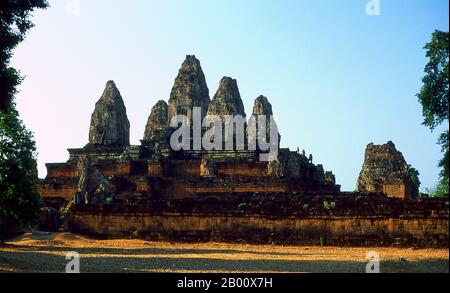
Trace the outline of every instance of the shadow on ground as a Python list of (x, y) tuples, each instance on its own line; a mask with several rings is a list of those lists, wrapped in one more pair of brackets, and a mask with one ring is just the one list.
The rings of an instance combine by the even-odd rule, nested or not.
[[(86, 273), (97, 272), (191, 272), (282, 272), (341, 273), (364, 273), (366, 263), (354, 261), (316, 260), (282, 260), (264, 259), (264, 255), (259, 260), (239, 259), (235, 260), (226, 259), (227, 254), (243, 253), (241, 251), (235, 250), (167, 249), (158, 249), (84, 248), (75, 249), (81, 256), (80, 265), (81, 271)], [(30, 247), (11, 245), (0, 247), (0, 272), (48, 272), (63, 273), (68, 262), (65, 257), (67, 250), (61, 247)], [(449, 260), (435, 259), (427, 259), (419, 261), (381, 261), (381, 272), (449, 273)], [(207, 254), (223, 254), (224, 258), (209, 258)], [(182, 254), (196, 254), (198, 257), (175, 257)], [(253, 251), (248, 253), (258, 253)]]

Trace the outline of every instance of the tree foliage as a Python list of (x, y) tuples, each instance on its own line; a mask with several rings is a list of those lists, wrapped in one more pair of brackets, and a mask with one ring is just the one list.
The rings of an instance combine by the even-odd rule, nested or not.
[(425, 193), (433, 197), (440, 197), (447, 196), (448, 194), (448, 185), (442, 180), (441, 180), (432, 188), (425, 188)]
[(17, 86), (21, 83), (22, 78), (17, 70), (9, 66), (13, 52), (17, 45), (24, 40), (26, 32), (34, 25), (30, 20), (31, 13), (36, 9), (48, 7), (47, 0), (0, 0), (0, 224), (2, 219), (12, 223), (25, 225), (30, 223), (35, 219), (39, 209), (39, 196), (36, 191), (37, 176), (36, 149), (32, 133), (26, 129), (20, 118), (15, 106), (14, 97), (17, 92)]
[(39, 207), (39, 196), (36, 191), (37, 177), (37, 166), (35, 156), (36, 149), (31, 132), (27, 130), (18, 116), (18, 112), (13, 107), (9, 107), (7, 110), (0, 112), (0, 217), (4, 218), (19, 224), (27, 224), (32, 222), (36, 217)]
[[(433, 130), (444, 122), (448, 124), (449, 118), (449, 106), (448, 102), (449, 86), (449, 54), (450, 50), (449, 45), (449, 32), (435, 31), (432, 36), (432, 40), (424, 46), (428, 62), (425, 68), (425, 75), (422, 80), (423, 84), (421, 89), (418, 95), (419, 101), (422, 105), (424, 120), (423, 124)], [(448, 168), (449, 162), (449, 135), (448, 130), (440, 135), (438, 142), (441, 146), (444, 157), (439, 161), (439, 165), (442, 169), (440, 173), (440, 181), (438, 185), (440, 191), (445, 190), (448, 195), (449, 172)]]
[(414, 168), (410, 165), (407, 165), (407, 170), (410, 177), (414, 184), (419, 188), (421, 184), (420, 179), (419, 181), (419, 176), (420, 174), (418, 170)]
[(0, 3), (0, 111), (4, 111), (7, 107), (12, 106), (13, 98), (17, 91), (17, 86), (20, 84), (21, 80), (19, 73), (14, 69), (8, 66), (14, 50), (18, 44), (24, 40), (26, 32), (34, 26), (30, 19), (31, 13), (36, 9), (43, 9), (48, 7), (47, 0), (1, 0)]

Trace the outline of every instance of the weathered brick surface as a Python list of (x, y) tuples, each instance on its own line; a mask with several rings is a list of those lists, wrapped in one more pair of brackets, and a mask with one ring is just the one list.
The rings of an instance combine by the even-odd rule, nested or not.
[(77, 177), (76, 170), (75, 166), (69, 164), (63, 163), (56, 163), (52, 164), (46, 164), (47, 170), (47, 176), (50, 177)]
[(438, 200), (407, 203), (394, 199), (368, 201), (356, 208), (348, 203), (357, 203), (356, 199), (342, 198), (340, 202), (336, 200), (334, 208), (324, 208), (322, 198), (308, 198), (289, 203), (273, 202), (271, 206), (261, 205), (253, 201), (221, 203), (182, 201), (166, 202), (162, 201), (143, 206), (81, 206), (74, 209), (68, 218), (72, 231), (105, 237), (133, 237), (166, 240), (212, 241), (235, 241), (244, 240), (249, 242), (266, 243), (319, 244), (321, 238), (328, 245), (407, 245), (430, 246), (448, 246), (448, 202)]

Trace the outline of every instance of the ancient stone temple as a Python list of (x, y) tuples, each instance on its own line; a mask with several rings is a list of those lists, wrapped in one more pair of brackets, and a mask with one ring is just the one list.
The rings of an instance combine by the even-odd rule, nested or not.
[(171, 118), (178, 114), (183, 114), (191, 117), (193, 107), (201, 107), (202, 111), (202, 115), (206, 115), (210, 102), (209, 91), (206, 83), (205, 76), (202, 70), (200, 61), (194, 57), (196, 56), (188, 55), (182, 65), (177, 76), (169, 98), (168, 117)]
[(357, 190), (363, 192), (384, 192), (390, 197), (396, 197), (408, 199), (414, 199), (418, 194), (418, 188), (411, 177), (408, 166), (401, 152), (397, 150), (393, 142), (390, 141), (382, 145), (375, 145), (372, 143), (367, 146), (365, 153), (364, 163), (357, 182)]
[[(70, 149), (68, 162), (47, 164), (47, 177), (39, 182), (39, 191), (46, 205), (54, 209), (60, 208), (65, 228), (73, 232), (104, 237), (140, 237), (158, 240), (229, 241), (245, 241), (261, 243), (289, 243), (315, 245), (352, 245), (412, 244), (425, 246), (448, 245), (448, 199), (414, 199), (417, 189), (409, 173), (409, 167), (392, 142), (379, 146), (371, 144), (367, 147), (364, 165), (358, 180), (358, 192), (341, 192), (333, 172), (324, 170), (322, 164), (314, 164), (313, 157), (304, 151), (279, 148), (280, 138), (275, 121), (264, 119), (273, 116), (273, 107), (266, 96), (256, 97), (250, 117), (247, 117), (236, 80), (230, 77), (223, 77), (212, 101), (200, 63), (194, 56), (187, 56), (177, 76), (168, 101), (160, 100), (151, 108), (145, 129), (140, 145), (130, 145), (129, 132), (130, 127), (124, 101), (114, 82), (108, 83), (92, 114), (88, 143), (82, 148)], [(211, 131), (223, 128), (201, 123), (196, 127), (196, 118), (216, 117), (219, 121), (228, 120), (236, 114), (243, 125), (244, 140), (239, 142), (237, 122), (232, 132), (237, 132), (230, 148), (223, 148), (222, 142), (210, 149), (197, 142), (196, 137), (206, 137), (208, 142)], [(180, 131), (189, 135), (183, 147), (178, 148), (179, 141), (172, 138)], [(276, 152), (268, 154), (262, 147), (270, 141), (277, 147)], [(184, 115), (181, 122), (189, 122), (178, 124), (179, 115)], [(213, 142), (219, 134), (213, 133)]]
[(209, 105), (207, 115), (217, 115), (224, 120), (224, 115), (240, 115), (244, 117), (246, 116), (243, 103), (241, 98), (236, 80), (229, 77), (223, 77), (220, 82), (219, 87), (210, 104)]
[[(236, 79), (225, 77), (220, 81), (219, 88), (211, 101), (209, 97), (209, 92), (200, 63), (194, 56), (187, 56), (180, 69), (171, 92), (169, 102), (159, 101), (151, 110), (141, 145), (129, 145), (129, 124), (123, 99), (114, 82), (108, 82), (102, 96), (96, 104), (89, 131), (89, 143), (82, 149), (69, 149), (70, 157), (66, 163), (47, 164), (48, 175), (41, 183), (40, 192), (45, 199), (59, 199), (66, 202), (73, 201), (86, 204), (109, 200), (118, 203), (142, 203), (150, 199), (215, 198), (226, 198), (258, 193), (262, 193), (271, 196), (290, 193), (307, 194), (333, 194), (340, 191), (340, 186), (336, 184), (331, 172), (324, 172), (322, 165), (315, 165), (307, 155), (280, 148), (276, 157), (268, 161), (259, 161), (260, 151), (244, 149), (222, 150), (184, 150), (174, 151), (170, 146), (170, 138), (175, 129), (170, 126), (170, 121), (176, 114), (183, 114), (192, 119), (193, 107), (199, 107), (204, 115), (216, 115), (223, 119), (226, 115), (240, 115), (247, 118)], [(263, 115), (272, 116), (272, 106), (266, 97), (260, 96), (255, 101), (252, 116)], [(270, 127), (268, 123), (265, 134), (253, 133), (267, 138)], [(208, 129), (202, 127), (202, 135)]]
[(126, 109), (120, 93), (113, 81), (108, 81), (104, 92), (99, 101), (95, 104), (95, 109), (92, 115), (89, 133), (89, 143), (92, 145), (119, 146), (126, 146), (130, 145), (129, 138), (130, 125), (126, 113)]

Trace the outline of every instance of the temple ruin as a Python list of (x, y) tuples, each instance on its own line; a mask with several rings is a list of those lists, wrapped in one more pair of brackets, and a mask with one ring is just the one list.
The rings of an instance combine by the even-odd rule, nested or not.
[[(223, 77), (212, 101), (209, 96), (209, 92), (200, 63), (194, 56), (187, 56), (175, 80), (168, 103), (162, 100), (157, 102), (150, 113), (141, 145), (130, 145), (129, 132), (130, 126), (121, 94), (113, 81), (107, 82), (106, 87), (93, 112), (89, 130), (89, 143), (82, 149), (69, 149), (70, 159), (65, 163), (47, 164), (48, 175), (43, 182), (40, 190), (41, 196), (47, 199), (56, 198), (68, 202), (74, 199), (75, 195), (84, 193), (82, 201), (78, 195), (75, 201), (85, 203), (98, 202), (97, 189), (104, 193), (100, 185), (107, 183), (111, 200), (117, 203), (129, 203), (144, 202), (148, 199), (175, 199), (212, 197), (216, 198), (237, 197), (242, 194), (263, 193), (267, 194), (296, 193), (334, 194), (340, 192), (340, 186), (335, 183), (334, 176), (331, 171), (325, 172), (322, 165), (316, 165), (304, 154), (280, 148), (277, 159), (262, 163), (258, 158), (260, 151), (238, 150), (206, 150), (173, 151), (169, 144), (169, 138), (175, 130), (169, 126), (170, 119), (177, 114), (183, 114), (192, 119), (193, 107), (201, 107), (202, 117), (206, 115), (217, 115), (223, 119), (226, 115), (246, 115), (236, 79)], [(260, 96), (255, 100), (252, 115), (273, 115), (271, 104), (266, 97)]]
[(397, 151), (394, 142), (390, 141), (383, 145), (375, 145), (372, 143), (367, 146), (365, 154), (364, 163), (357, 182), (357, 189), (361, 192), (381, 192), (391, 197), (396, 197), (406, 199), (414, 199), (419, 193), (418, 186), (414, 183), (408, 170), (408, 166), (401, 152)]
[[(418, 191), (408, 172), (405, 160), (392, 142), (379, 146), (370, 144), (367, 148), (362, 170), (358, 179), (358, 190), (354, 192), (342, 192), (333, 173), (319, 164), (314, 164), (313, 157), (304, 151), (279, 148), (275, 156), (266, 161), (259, 158), (266, 153), (259, 148), (254, 149), (247, 147), (255, 141), (258, 145), (267, 140), (276, 124), (266, 122), (263, 128), (252, 128), (252, 118), (258, 116), (269, 117), (274, 114), (268, 98), (262, 95), (256, 98), (251, 114), (247, 117), (240, 94), (237, 81), (230, 77), (223, 77), (212, 99), (199, 61), (193, 56), (187, 56), (177, 76), (168, 101), (160, 100), (151, 109), (141, 143), (137, 145), (130, 145), (130, 125), (121, 93), (113, 81), (109, 81), (92, 114), (88, 142), (83, 148), (69, 149), (68, 162), (47, 164), (47, 178), (40, 180), (39, 191), (46, 205), (59, 210), (66, 230), (103, 237), (139, 237), (159, 240), (222, 241), (246, 241), (262, 243), (328, 244), (337, 245), (418, 245), (425, 246), (448, 245), (448, 199), (417, 199)], [(212, 115), (223, 121), (228, 116), (239, 115), (244, 118), (244, 149), (233, 143), (233, 149), (197, 149), (195, 139), (188, 140), (189, 148), (176, 150), (171, 145), (171, 138), (178, 129), (170, 125), (173, 118), (184, 114), (188, 121), (194, 121), (198, 113), (201, 118)], [(202, 135), (212, 129), (203, 125), (199, 129), (189, 126), (186, 133)], [(59, 226), (52, 221), (53, 229)], [(281, 138), (277, 131), (278, 144)]]

